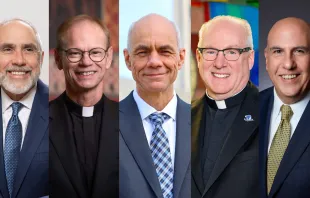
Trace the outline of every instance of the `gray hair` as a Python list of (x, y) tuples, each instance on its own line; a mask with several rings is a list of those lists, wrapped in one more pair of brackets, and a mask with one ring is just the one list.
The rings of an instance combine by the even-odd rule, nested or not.
[(221, 21), (227, 21), (232, 22), (238, 24), (245, 29), (247, 36), (247, 41), (246, 39), (247, 45), (249, 45), (253, 50), (254, 48), (252, 35), (252, 31), (250, 25), (247, 20), (242, 19), (237, 17), (221, 15), (222, 16), (217, 16), (206, 22), (202, 25), (199, 31), (199, 38), (198, 47), (202, 47), (203, 33), (205, 30), (214, 24)]
[[(149, 14), (141, 18), (137, 21), (133, 22), (130, 26), (128, 33), (127, 42), (127, 49), (130, 53), (131, 47), (131, 35), (134, 27), (137, 22), (141, 19), (150, 15), (154, 15), (153, 14)], [(177, 46), (179, 50), (181, 47), (181, 36), (180, 31), (178, 27), (175, 23), (176, 22), (170, 21), (172, 20), (167, 19), (173, 26), (175, 30), (177, 38)]]
[(30, 22), (23, 19), (17, 18), (12, 18), (14, 19), (10, 19), (2, 22), (1, 21), (0, 26), (2, 26), (12, 22), (17, 21), (23, 23), (27, 25), (34, 31), (36, 38), (38, 46), (40, 51), (42, 51), (42, 44), (39, 33), (38, 33), (36, 29)]

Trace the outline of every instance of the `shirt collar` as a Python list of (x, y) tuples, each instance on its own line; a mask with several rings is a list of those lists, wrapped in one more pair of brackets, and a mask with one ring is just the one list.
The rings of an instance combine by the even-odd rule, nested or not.
[(215, 100), (211, 97), (208, 94), (206, 89), (206, 96), (207, 102), (209, 106), (215, 109), (224, 109), (233, 107), (239, 104), (243, 101), (244, 97), (245, 97), (246, 89), (247, 86), (245, 86), (242, 90), (233, 96), (224, 100)]
[[(303, 113), (310, 99), (310, 90), (305, 97), (301, 100), (293, 104), (291, 104), (289, 105), (291, 108), (293, 112), (293, 117), (294, 115), (299, 117), (298, 115)], [(277, 116), (278, 115), (280, 114), (280, 109), (283, 104), (288, 105), (284, 103), (282, 101), (277, 94), (275, 88), (274, 89), (274, 105), (273, 109)], [(301, 118), (301, 115), (300, 116)]]
[(93, 106), (88, 107), (84, 107), (76, 103), (71, 99), (69, 97), (65, 92), (64, 98), (65, 96), (65, 102), (68, 108), (69, 112), (71, 112), (79, 116), (86, 117), (91, 117), (95, 114), (97, 114), (101, 112), (104, 108), (104, 95), (102, 95), (101, 99)]
[(139, 112), (142, 120), (146, 119), (149, 115), (155, 112), (161, 112), (165, 113), (171, 117), (174, 121), (176, 119), (176, 115), (177, 101), (176, 93), (174, 91), (173, 97), (162, 111), (158, 111), (153, 107), (148, 104), (140, 97), (135, 89), (133, 92), (133, 96), (136, 103), (138, 107)]
[(21, 100), (17, 101), (12, 100), (5, 92), (1, 87), (2, 108), (2, 113), (3, 113), (10, 107), (12, 103), (16, 102), (20, 102), (25, 107), (31, 110), (33, 103), (36, 91), (36, 89), (37, 85), (35, 84), (36, 85), (32, 88), (30, 90)]

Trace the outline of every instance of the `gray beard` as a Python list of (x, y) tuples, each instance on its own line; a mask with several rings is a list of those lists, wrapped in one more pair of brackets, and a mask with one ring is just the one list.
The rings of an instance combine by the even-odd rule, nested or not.
[(22, 94), (26, 93), (35, 85), (39, 78), (40, 74), (40, 70), (36, 73), (32, 73), (30, 77), (30, 78), (27, 79), (23, 86), (18, 86), (18, 88), (12, 79), (11, 79), (7, 76), (2, 73), (0, 73), (0, 83), (3, 88), (9, 92), (13, 94)]

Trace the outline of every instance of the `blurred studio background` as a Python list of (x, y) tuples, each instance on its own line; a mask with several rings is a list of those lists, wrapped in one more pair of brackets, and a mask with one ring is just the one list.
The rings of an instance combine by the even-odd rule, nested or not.
[(159, 14), (163, 16), (176, 23), (180, 30), (181, 38), (181, 46), (186, 49), (186, 53), (185, 62), (182, 68), (178, 73), (178, 77), (174, 85), (176, 92), (181, 98), (187, 102), (190, 102), (190, 21), (190, 0), (119, 0), (120, 8), (120, 32), (119, 36), (120, 52), (119, 61), (120, 89), (119, 96), (120, 100), (124, 99), (135, 87), (135, 81), (133, 80), (131, 72), (127, 69), (124, 58), (123, 53), (123, 49), (127, 48), (127, 37), (129, 28), (131, 24), (146, 15), (153, 13)]
[(195, 52), (197, 48), (198, 40), (198, 34), (199, 30), (203, 23), (219, 15), (229, 15), (237, 17), (244, 19), (248, 21), (251, 27), (252, 31), (255, 54), (255, 61), (254, 66), (251, 71), (250, 80), (258, 87), (259, 59), (259, 34), (258, 36), (259, 29), (258, 25), (259, 21), (259, 9), (259, 5), (258, 0), (192, 0), (191, 3), (191, 68), (191, 88), (192, 100), (199, 98), (205, 93), (205, 87), (199, 75), (196, 61)]
[(50, 100), (54, 99), (62, 93), (65, 89), (65, 84), (63, 71), (58, 70), (54, 60), (54, 49), (56, 46), (56, 32), (59, 25), (66, 19), (73, 16), (81, 14), (85, 14), (99, 18), (100, 18), (110, 31), (111, 43), (114, 50), (113, 61), (110, 69), (107, 70), (104, 79), (105, 83), (104, 92), (106, 96), (113, 100), (118, 101), (118, 94), (119, 74), (118, 70), (119, 42), (118, 37), (119, 39), (119, 1), (117, 0), (54, 0), (49, 2), (49, 70), (49, 82)]

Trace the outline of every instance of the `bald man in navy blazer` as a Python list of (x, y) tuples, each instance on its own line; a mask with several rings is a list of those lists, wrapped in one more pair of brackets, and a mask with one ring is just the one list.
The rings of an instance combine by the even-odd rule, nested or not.
[[(260, 175), (261, 197), (278, 198), (310, 198), (310, 141), (309, 128), (310, 106), (309, 102), (310, 98), (310, 52), (310, 28), (304, 20), (297, 18), (285, 18), (275, 23), (268, 35), (267, 46), (265, 49), (266, 67), (270, 78), (274, 86), (264, 90), (260, 94)], [(271, 177), (269, 165), (274, 160), (273, 149), (273, 145), (277, 145), (278, 128), (281, 124), (283, 119), (281, 110), (284, 106), (288, 106), (292, 113), (289, 123), (290, 133), (288, 140), (284, 138), (281, 139), (280, 145), (287, 145), (282, 152), (284, 152), (283, 157), (277, 160), (276, 174)]]
[[(151, 14), (140, 19), (132, 25), (128, 35), (129, 39), (128, 48), (124, 50), (125, 61), (136, 82), (136, 89), (120, 102), (120, 133), (119, 137), (120, 151), (120, 198), (166, 198), (170, 197), (179, 198), (187, 198), (191, 196), (190, 191), (190, 106), (179, 98), (175, 93), (173, 87), (178, 71), (181, 67), (184, 61), (185, 49), (179, 47), (178, 31), (175, 25), (167, 19), (159, 15)], [(159, 130), (152, 120), (154, 115), (161, 116), (164, 120)], [(162, 134), (160, 140), (156, 139), (160, 133)], [(162, 158), (158, 158), (162, 153), (166, 155)]]

